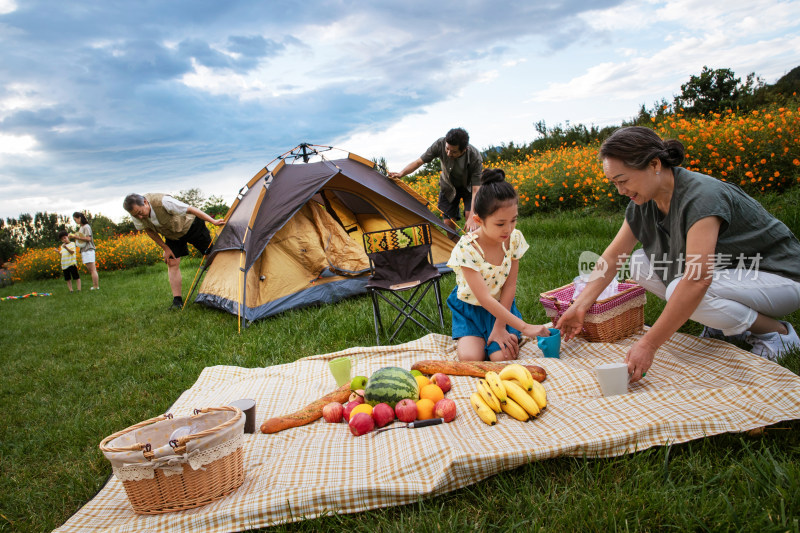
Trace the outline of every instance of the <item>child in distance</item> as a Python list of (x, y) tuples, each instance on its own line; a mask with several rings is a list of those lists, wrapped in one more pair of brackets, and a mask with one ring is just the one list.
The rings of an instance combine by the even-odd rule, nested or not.
[(58, 237), (62, 243), (59, 249), (61, 256), (61, 267), (70, 293), (73, 293), (72, 280), (76, 280), (77, 287), (77, 291), (81, 291), (81, 281), (77, 267), (76, 250), (76, 245), (69, 240), (69, 234), (65, 231), (60, 231)]

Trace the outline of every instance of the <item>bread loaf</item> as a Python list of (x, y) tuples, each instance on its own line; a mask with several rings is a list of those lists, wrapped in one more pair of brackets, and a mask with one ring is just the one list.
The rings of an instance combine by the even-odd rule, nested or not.
[(331, 402), (343, 403), (347, 401), (351, 393), (349, 381), (348, 383), (340, 387), (335, 391), (315, 401), (301, 409), (293, 413), (284, 416), (267, 419), (261, 426), (261, 431), (268, 434), (275, 433), (283, 430), (308, 424), (320, 418), (321, 418), (324, 406)]
[[(437, 373), (441, 373), (449, 375), (484, 377), (487, 371), (493, 371), (498, 373), (509, 363), (487, 362), (489, 361), (477, 362), (469, 362), (434, 360), (423, 360), (412, 365), (412, 370), (416, 369), (425, 374), (431, 375)], [(534, 365), (522, 365), (529, 371), (535, 380), (541, 382), (546, 379), (546, 371), (541, 367)]]

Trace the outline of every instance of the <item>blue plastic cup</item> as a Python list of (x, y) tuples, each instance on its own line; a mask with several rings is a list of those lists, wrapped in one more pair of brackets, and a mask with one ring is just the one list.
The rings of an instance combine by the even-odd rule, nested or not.
[(542, 337), (544, 336), (537, 336), (537, 344), (539, 348), (543, 353), (545, 357), (554, 358), (559, 358), (560, 350), (561, 337), (559, 329), (552, 328), (548, 328), (550, 332), (550, 336)]

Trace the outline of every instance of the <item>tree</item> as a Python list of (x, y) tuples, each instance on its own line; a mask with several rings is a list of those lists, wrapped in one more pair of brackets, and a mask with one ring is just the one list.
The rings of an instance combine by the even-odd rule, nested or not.
[(115, 227), (118, 234), (123, 234), (132, 233), (137, 231), (133, 222), (132, 218), (129, 216), (124, 216), (119, 224)]
[(631, 121), (623, 121), (622, 126), (638, 125), (643, 126), (650, 126), (653, 121), (662, 119), (666, 116), (674, 113), (675, 111), (674, 105), (669, 103), (664, 97), (660, 102), (654, 102), (652, 109), (647, 109), (643, 103), (638, 113)]
[(540, 137), (529, 143), (516, 145), (513, 141), (507, 144), (503, 143), (499, 146), (490, 147), (483, 152), (484, 166), (495, 164), (499, 161), (521, 161), (530, 156), (534, 156), (539, 153), (565, 146), (580, 145), (584, 146), (604, 140), (615, 128), (609, 127), (599, 128), (594, 125), (588, 127), (582, 124), (571, 124), (568, 120), (563, 127), (560, 123), (552, 127), (548, 127), (544, 119), (534, 123), (534, 128)]
[(6, 227), (2, 219), (0, 219), (0, 266), (13, 257), (21, 252), (21, 248), (14, 238), (10, 228)]
[(117, 224), (107, 217), (99, 214), (94, 216), (86, 213), (86, 215), (92, 229), (93, 238), (96, 240), (104, 240), (115, 236), (120, 233)]
[(67, 230), (67, 226), (72, 220), (68, 217), (54, 213), (38, 212), (32, 217), (29, 213), (19, 215), (19, 219), (7, 218), (7, 228), (10, 232), (10, 237), (16, 244), (18, 249), (41, 248), (53, 246), (57, 243), (57, 235), (59, 231)]
[(194, 207), (202, 210), (214, 218), (220, 218), (226, 216), (229, 207), (221, 196), (212, 196), (207, 199), (199, 188), (191, 188), (193, 189), (183, 190), (176, 194), (171, 194), (174, 198)]
[(202, 205), (202, 210), (214, 218), (223, 218), (227, 213), (230, 207), (225, 202), (223, 198), (219, 196), (212, 196)]
[(683, 109), (686, 113), (699, 114), (704, 114), (731, 108), (747, 107), (757, 90), (764, 86), (764, 82), (753, 73), (747, 76), (745, 83), (741, 83), (741, 78), (737, 78), (732, 70), (726, 68), (713, 70), (705, 65), (699, 76), (692, 75), (687, 83), (681, 85), (682, 94), (674, 99), (674, 107), (678, 110)]
[(202, 208), (206, 201), (204, 196), (199, 188), (193, 188), (181, 191), (177, 194), (171, 194), (172, 197), (191, 206)]
[(388, 173), (387, 167), (388, 167), (386, 159), (383, 156), (379, 158), (373, 158), (372, 161), (375, 165), (375, 170), (376, 170), (386, 176)]

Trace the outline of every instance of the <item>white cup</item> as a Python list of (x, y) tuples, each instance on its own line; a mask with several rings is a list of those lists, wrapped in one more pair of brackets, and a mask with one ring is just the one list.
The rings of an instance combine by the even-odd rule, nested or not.
[(628, 382), (629, 380), (628, 367), (626, 363), (607, 363), (595, 367), (595, 371), (596, 377), (601, 389), (603, 396), (607, 397), (617, 395), (626, 394), (628, 391)]

